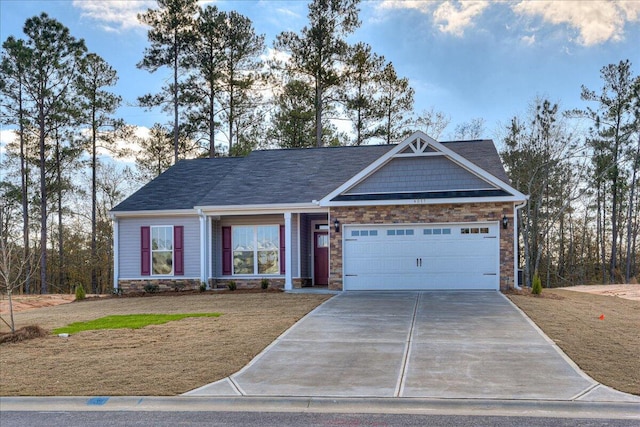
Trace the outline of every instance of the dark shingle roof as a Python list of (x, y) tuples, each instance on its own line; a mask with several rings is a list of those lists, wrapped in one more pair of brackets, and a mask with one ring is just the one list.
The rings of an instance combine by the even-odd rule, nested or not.
[(216, 158), (212, 159), (201, 159), (181, 160), (112, 209), (113, 212), (128, 211), (192, 209), (210, 190), (218, 182), (243, 160), (242, 158)]
[(338, 187), (391, 149), (391, 145), (383, 146), (351, 147), (335, 147), (298, 149), (254, 151), (205, 196), (197, 205), (203, 206), (214, 206), (253, 204), (302, 203), (319, 200)]
[[(134, 211), (191, 209), (196, 206), (260, 205), (291, 203), (309, 203), (314, 200), (320, 200), (393, 148), (396, 145), (380, 145), (376, 146), (338, 147), (254, 151), (244, 158), (225, 158), (182, 160), (115, 207), (113, 212)], [(445, 146), (506, 183), (509, 181), (492, 140), (442, 142)]]
[(510, 185), (510, 180), (504, 169), (503, 165), (494, 144), (492, 140), (472, 140), (470, 141), (454, 141), (442, 142), (443, 145), (475, 164), (477, 166), (504, 182)]

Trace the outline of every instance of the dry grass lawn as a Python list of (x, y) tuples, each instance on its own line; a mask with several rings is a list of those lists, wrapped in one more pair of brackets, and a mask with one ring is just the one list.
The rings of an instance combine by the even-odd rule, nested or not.
[[(79, 321), (85, 321), (113, 314), (222, 312), (220, 318), (191, 318), (135, 330), (124, 329), (81, 332), (65, 338), (54, 336), (0, 345), (0, 395), (176, 395), (228, 376), (239, 370), (272, 341), (300, 318), (329, 297), (324, 295), (271, 293), (207, 293), (173, 296), (149, 296), (137, 298), (102, 298), (19, 312), (15, 315), (18, 327), (35, 324), (49, 330)], [(564, 290), (544, 290), (542, 298), (525, 295), (508, 295), (524, 311), (586, 372), (599, 382), (625, 392), (640, 394), (640, 301)], [(0, 331), (7, 331), (6, 325)]]
[[(518, 306), (582, 369), (597, 381), (621, 391), (640, 395), (640, 301), (634, 301), (612, 296), (598, 295), (573, 291), (544, 289), (541, 297), (511, 294), (507, 296)], [(603, 321), (599, 318), (604, 315)]]
[[(295, 322), (330, 296), (321, 295), (270, 293), (213, 293), (131, 298), (115, 298), (88, 300), (15, 313), (16, 327), (35, 324), (49, 330), (74, 322), (91, 320), (102, 316), (116, 314), (221, 312), (220, 318), (190, 318), (135, 330), (128, 329), (87, 331), (72, 335), (68, 338), (53, 336), (16, 343), (8, 343), (0, 346), (0, 395), (64, 396), (69, 395), (176, 395), (228, 376), (236, 372)], [(2, 331), (8, 330), (4, 325)]]

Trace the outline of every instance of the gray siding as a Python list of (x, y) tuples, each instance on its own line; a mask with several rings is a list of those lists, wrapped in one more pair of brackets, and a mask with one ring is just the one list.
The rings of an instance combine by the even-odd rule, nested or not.
[(417, 192), (490, 189), (494, 187), (485, 181), (443, 156), (428, 157), (395, 158), (362, 182), (348, 190), (345, 194), (364, 194), (410, 192)]
[(199, 218), (195, 216), (175, 216), (171, 217), (125, 218), (119, 218), (119, 279), (150, 277), (141, 275), (140, 244), (141, 234), (140, 230), (142, 226), (148, 226), (171, 225), (184, 227), (184, 275), (175, 277), (200, 277), (200, 249)]

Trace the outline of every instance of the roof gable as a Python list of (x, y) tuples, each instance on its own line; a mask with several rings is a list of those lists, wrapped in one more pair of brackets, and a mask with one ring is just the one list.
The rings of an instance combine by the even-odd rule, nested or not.
[[(469, 142), (463, 142), (454, 149), (448, 148), (448, 143), (439, 143), (421, 132), (416, 132), (324, 198), (321, 203), (330, 205), (334, 202), (365, 202), (413, 199), (449, 199), (473, 197), (511, 197), (521, 200), (524, 196), (508, 184), (508, 180), (492, 141), (480, 141), (474, 142), (485, 156), (473, 155)], [(488, 172), (475, 163), (460, 155), (457, 151), (465, 151), (479, 163), (490, 165), (495, 174)], [(501, 180), (496, 175), (503, 177), (506, 181)]]

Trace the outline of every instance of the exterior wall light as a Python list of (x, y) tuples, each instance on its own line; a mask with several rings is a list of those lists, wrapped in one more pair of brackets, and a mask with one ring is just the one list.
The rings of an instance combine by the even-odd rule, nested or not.
[(335, 232), (339, 232), (340, 228), (340, 223), (338, 219), (336, 218), (333, 223), (335, 231)]
[(502, 223), (503, 229), (507, 229), (508, 227), (509, 221), (506, 215), (504, 215), (502, 219)]

